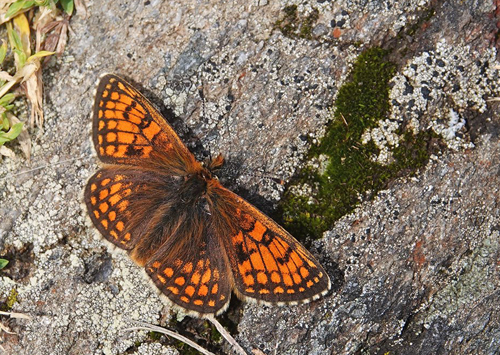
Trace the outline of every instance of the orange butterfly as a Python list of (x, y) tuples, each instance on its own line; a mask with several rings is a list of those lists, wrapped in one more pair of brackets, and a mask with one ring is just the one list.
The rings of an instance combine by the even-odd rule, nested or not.
[(174, 303), (198, 317), (222, 313), (228, 306), (232, 290), (238, 297), (265, 303), (284, 304), (303, 303), (317, 299), (328, 292), (330, 285), (329, 277), (312, 255), (284, 229), (245, 200), (223, 187), (210, 171), (224, 164), (221, 156), (214, 159), (205, 167), (199, 163), (158, 111), (141, 93), (116, 75), (104, 75), (98, 85), (93, 115), (93, 140), (99, 159), (105, 164), (89, 181), (85, 190), (85, 201), (94, 225), (106, 239), (118, 247), (126, 250), (137, 264), (144, 267), (158, 289)]

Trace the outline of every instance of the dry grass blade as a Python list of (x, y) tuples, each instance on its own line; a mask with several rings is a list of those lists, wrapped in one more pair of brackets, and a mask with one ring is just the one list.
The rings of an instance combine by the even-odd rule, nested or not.
[(22, 313), (12, 312), (8, 312), (0, 311), (0, 315), (3, 315), (11, 317), (10, 318), (22, 319), (26, 319), (28, 320), (32, 318), (27, 315)]
[(206, 318), (211, 322), (211, 323), (215, 325), (215, 326), (219, 332), (233, 348), (238, 354), (243, 355), (248, 355), (245, 351), (237, 342), (215, 318), (215, 317), (211, 316)]
[(158, 332), (174, 338), (190, 346), (203, 354), (208, 355), (216, 355), (211, 352), (205, 349), (197, 344), (193, 341), (179, 334), (165, 328), (164, 328), (146, 323), (145, 322), (133, 321), (134, 323), (139, 324), (139, 326), (125, 329), (126, 331), (135, 330), (144, 330)]

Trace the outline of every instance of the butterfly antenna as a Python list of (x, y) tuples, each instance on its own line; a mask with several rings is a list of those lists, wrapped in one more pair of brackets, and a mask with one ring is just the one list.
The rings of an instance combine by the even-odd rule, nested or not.
[(272, 181), (279, 185), (285, 186), (284, 185), (286, 184), (285, 180), (281, 179), (280, 177), (274, 176), (264, 171), (259, 170), (255, 170), (260, 174), (256, 174), (255, 172), (251, 171), (245, 172), (244, 174), (251, 177), (260, 178), (264, 178)]

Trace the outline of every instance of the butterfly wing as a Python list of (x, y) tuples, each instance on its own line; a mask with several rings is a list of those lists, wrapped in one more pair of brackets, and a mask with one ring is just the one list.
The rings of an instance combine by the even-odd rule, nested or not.
[(146, 265), (146, 271), (160, 291), (176, 304), (184, 309), (197, 316), (205, 316), (211, 314), (218, 314), (224, 311), (229, 304), (232, 287), (231, 273), (227, 259), (223, 254), (224, 250), (220, 240), (216, 237), (210, 216), (204, 211), (193, 212), (186, 211), (189, 215), (188, 222), (180, 226), (167, 242), (160, 248)]
[[(236, 209), (232, 219), (236, 225), (227, 250), (234, 278), (235, 292), (241, 297), (269, 303), (304, 303), (318, 298), (327, 293), (330, 287), (330, 280), (327, 274), (312, 254), (286, 231), (275, 222), (245, 200), (226, 189), (225, 195), (231, 195), (236, 202)], [(220, 230), (221, 234), (227, 232)]]
[(96, 97), (93, 113), (93, 141), (98, 157), (102, 162), (112, 164), (143, 165), (160, 165), (171, 168), (174, 173), (180, 173), (198, 165), (194, 157), (185, 146), (175, 132), (158, 111), (139, 91), (122, 79), (112, 74), (107, 74), (101, 78), (97, 88)]

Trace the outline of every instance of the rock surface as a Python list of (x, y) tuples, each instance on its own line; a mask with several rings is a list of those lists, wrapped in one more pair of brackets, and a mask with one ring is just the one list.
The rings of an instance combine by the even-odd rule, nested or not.
[[(280, 308), (246, 305), (231, 310), (239, 341), (248, 352), (271, 354), (324, 354), (387, 353), (425, 354), (466, 353), (496, 354), (500, 352), (500, 250), (498, 105), (489, 99), (500, 95), (496, 40), (498, 36), (496, 1), (463, 2), (414, 0), (382, 2), (352, 1), (281, 2), (259, 1), (230, 1), (88, 1), (88, 18), (74, 17), (71, 23), (73, 33), (64, 57), (51, 61), (44, 74), (46, 120), (43, 134), (34, 137), (32, 162), (19, 158), (0, 163), (0, 255), (10, 260), (9, 267), (0, 272), (0, 302), (14, 290), (18, 293), (14, 311), (30, 314), (31, 320), (2, 321), (18, 334), (1, 336), (1, 344), (8, 354), (174, 354), (179, 352), (165, 345), (152, 343), (144, 332), (124, 332), (129, 320), (140, 320), (157, 324), (170, 314), (169, 307), (160, 300), (142, 273), (122, 252), (110, 253), (87, 219), (81, 191), (98, 165), (91, 146), (91, 109), (95, 84), (102, 73), (113, 72), (142, 85), (147, 96), (162, 108), (182, 138), (200, 159), (209, 154), (223, 153), (229, 161), (224, 182), (266, 211), (280, 198), (283, 188), (264, 176), (276, 176), (288, 181), (301, 165), (309, 141), (321, 137), (330, 116), (329, 109), (355, 58), (365, 49), (374, 46), (389, 47), (399, 70), (393, 79), (391, 124), (410, 124), (416, 131), (430, 126), (445, 138), (447, 148), (415, 177), (404, 177), (336, 223), (312, 249), (331, 274), (334, 290), (323, 299), (307, 305)], [(297, 18), (288, 32), (275, 25), (292, 4), (297, 4)], [(381, 125), (379, 136), (391, 137), (389, 132)], [(224, 342), (216, 352), (231, 352)], [(200, 85), (206, 101), (203, 109)]]

